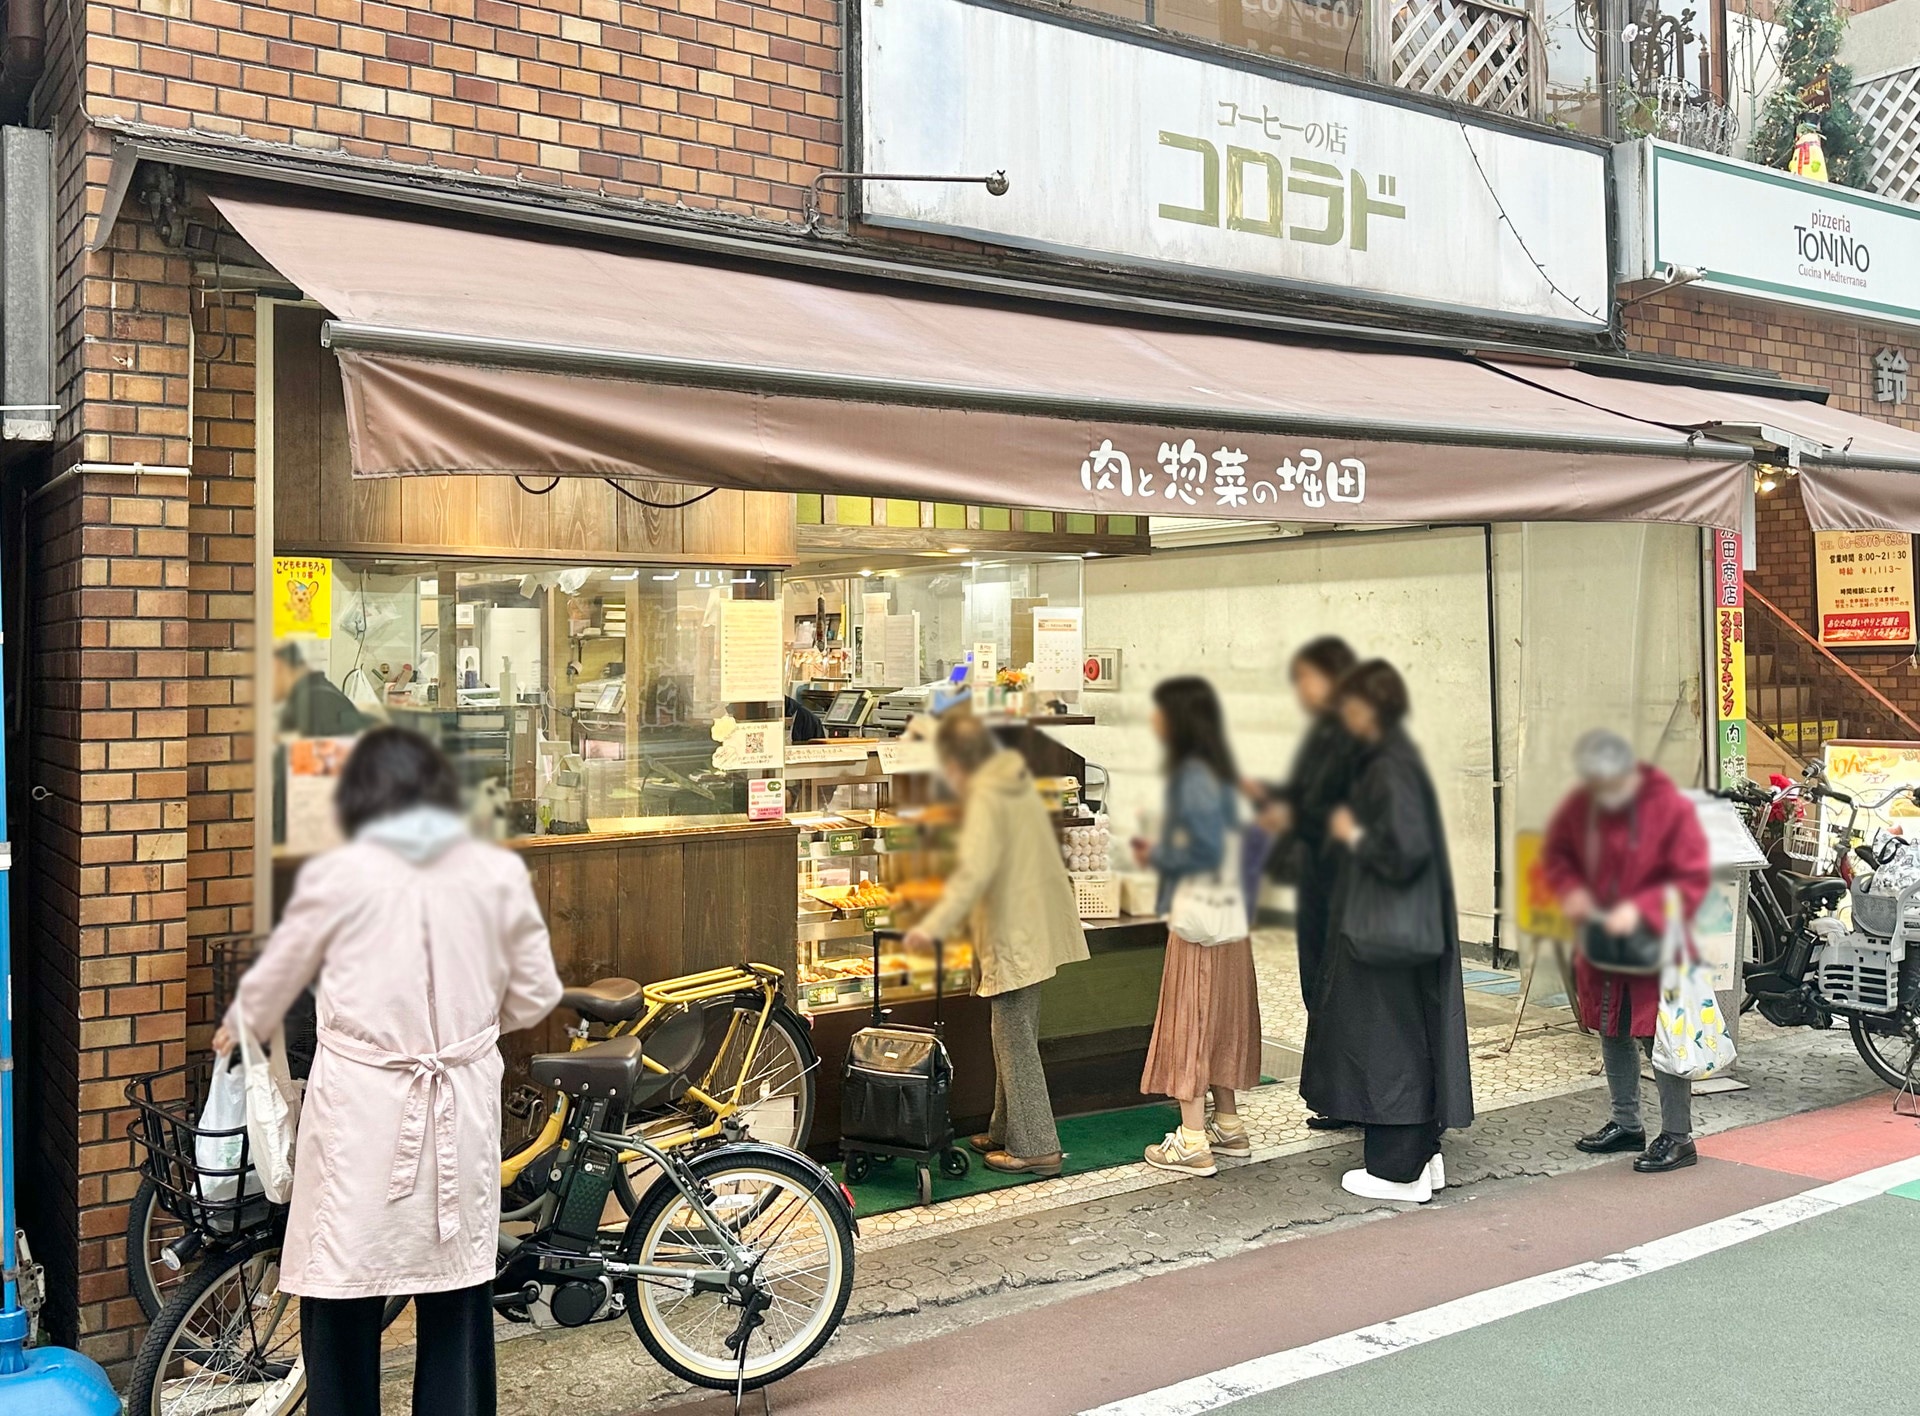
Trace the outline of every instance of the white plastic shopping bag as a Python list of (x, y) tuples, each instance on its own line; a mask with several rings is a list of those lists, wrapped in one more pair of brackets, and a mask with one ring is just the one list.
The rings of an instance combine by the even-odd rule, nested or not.
[(236, 1012), (236, 1030), (244, 1071), (244, 1118), (252, 1164), (266, 1198), (275, 1203), (287, 1203), (291, 1194), (295, 1143), (301, 1091), (289, 1073), (285, 1028), (277, 1029), (270, 1048), (263, 1050)]
[(246, 1148), (248, 1122), (244, 1073), (237, 1058), (216, 1058), (206, 1099), (198, 1123), (199, 1134), (195, 1138), (195, 1166), (199, 1173), (198, 1188), (202, 1199), (209, 1202), (233, 1199), (238, 1193), (239, 1172)]
[(1690, 1080), (1703, 1080), (1724, 1070), (1735, 1061), (1735, 1046), (1726, 1028), (1712, 985), (1712, 970), (1694, 957), (1673, 957), (1663, 972), (1660, 1003), (1651, 1058), (1655, 1071)]

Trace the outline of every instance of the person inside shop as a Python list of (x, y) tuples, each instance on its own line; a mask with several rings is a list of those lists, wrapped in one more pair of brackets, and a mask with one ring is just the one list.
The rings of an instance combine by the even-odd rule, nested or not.
[(299, 642), (289, 640), (274, 649), (274, 700), (280, 704), (278, 732), (306, 737), (340, 737), (356, 735), (373, 725), (374, 720), (357, 707), (348, 696), (321, 671), (309, 668)]
[(1402, 675), (1387, 662), (1375, 659), (1356, 666), (1339, 684), (1335, 706), (1359, 750), (1349, 800), (1331, 811), (1327, 829), (1339, 856), (1328, 943), (1303, 1055), (1300, 1090), (1309, 1107), (1324, 1116), (1348, 1118), (1364, 1126), (1364, 1167), (1344, 1173), (1342, 1188), (1362, 1197), (1424, 1204), (1445, 1182), (1439, 1139), (1444, 1130), (1470, 1126), (1474, 1115), (1454, 884), (1437, 796), (1421, 755), (1403, 726), (1411, 705)]
[[(1237, 1092), (1259, 1084), (1261, 1048), (1258, 996), (1245, 902), (1235, 860), (1238, 779), (1218, 697), (1208, 680), (1189, 676), (1164, 680), (1153, 689), (1153, 728), (1163, 746), (1167, 785), (1160, 841), (1134, 840), (1135, 863), (1159, 872), (1157, 908), (1170, 919), (1159, 1001), (1141, 1084), (1143, 1094), (1171, 1096), (1180, 1104), (1180, 1124), (1143, 1156), (1150, 1166), (1181, 1175), (1215, 1175), (1217, 1157), (1250, 1158), (1251, 1140), (1237, 1107)], [(1210, 1123), (1205, 1112), (1209, 1093), (1215, 1109)]]
[[(1310, 723), (1286, 781), (1275, 785), (1249, 781), (1245, 789), (1258, 808), (1258, 823), (1273, 842), (1264, 863), (1268, 877), (1295, 888), (1295, 926), (1301, 994), (1309, 1015), (1313, 1010), (1327, 939), (1339, 853), (1327, 830), (1333, 810), (1348, 798), (1359, 750), (1334, 707), (1335, 692), (1342, 678), (1355, 666), (1358, 658), (1344, 638), (1324, 635), (1303, 645), (1289, 664), (1292, 688)], [(1317, 1130), (1345, 1129), (1351, 1122), (1316, 1114), (1307, 1116), (1307, 1127)]]
[(416, 1416), (491, 1416), (495, 1409), (493, 1282), (499, 1219), (500, 1035), (536, 1025), (562, 996), (547, 930), (523, 859), (469, 835), (454, 767), (431, 741), (403, 729), (381, 726), (359, 739), (340, 774), (334, 809), (348, 843), (311, 859), (301, 869), (278, 926), (240, 983), (213, 1046), (225, 1058), (243, 1027), (255, 1038), (270, 1039), (297, 996), (319, 980), (318, 1052), (301, 1112), (278, 1287), (298, 1298), (309, 1416), (360, 1416), (381, 1410), (381, 1320), (388, 1297), (411, 1295), (419, 1318), (412, 1409)]
[[(1589, 930), (1600, 929), (1623, 939), (1645, 930), (1665, 940), (1675, 909), (1685, 929), (1710, 887), (1710, 848), (1692, 805), (1665, 773), (1639, 760), (1626, 738), (1599, 728), (1579, 738), (1573, 758), (1580, 781), (1551, 818), (1542, 863), (1547, 881), (1583, 942)], [(1601, 1128), (1576, 1140), (1578, 1150), (1596, 1154), (1639, 1151), (1634, 1170), (1657, 1174), (1695, 1164), (1698, 1156), (1691, 1135), (1691, 1082), (1654, 1070), (1662, 1128), (1649, 1144), (1641, 1112), (1641, 1061), (1650, 1056), (1659, 1006), (1659, 973), (1618, 973), (1596, 967), (1583, 945), (1575, 960), (1577, 1002), (1584, 1025), (1599, 1035), (1612, 1115)]]
[(983, 720), (957, 708), (940, 717), (934, 747), (948, 782), (964, 805), (956, 865), (937, 904), (905, 939), (910, 952), (932, 951), (934, 941), (951, 938), (965, 926), (974, 945), (975, 993), (989, 1000), (996, 1100), (988, 1130), (969, 1139), (990, 1170), (1016, 1174), (1058, 1176), (1064, 1160), (1038, 1045), (1041, 985), (1064, 966), (1090, 957), (1073, 890), (1046, 805), (1021, 754), (1001, 748)]
[(787, 742), (794, 744), (805, 744), (826, 741), (827, 734), (820, 718), (795, 697), (789, 693), (785, 696), (784, 709), (787, 722)]

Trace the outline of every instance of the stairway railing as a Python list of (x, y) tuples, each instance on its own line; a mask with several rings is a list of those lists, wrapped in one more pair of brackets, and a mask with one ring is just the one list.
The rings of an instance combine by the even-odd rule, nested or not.
[(1816, 756), (1828, 740), (1920, 741), (1920, 724), (1750, 585), (1746, 589), (1747, 718), (1802, 760)]

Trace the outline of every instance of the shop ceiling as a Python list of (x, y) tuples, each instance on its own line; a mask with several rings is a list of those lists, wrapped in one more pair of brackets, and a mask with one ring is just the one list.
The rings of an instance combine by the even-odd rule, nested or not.
[(215, 193), (220, 212), (265, 261), (335, 316), (324, 335), (341, 357), (356, 475), (459, 472), (652, 477), (730, 487), (999, 502), (1070, 511), (1212, 515), (1293, 521), (1651, 520), (1735, 526), (1755, 459), (1798, 467), (1816, 526), (1920, 528), (1920, 437), (1807, 402), (1582, 371), (1512, 355), (1501, 360), (1266, 338), (1168, 321), (1121, 321), (1104, 312), (975, 299), (907, 284), (806, 278), (790, 270), (679, 259), (268, 196)]

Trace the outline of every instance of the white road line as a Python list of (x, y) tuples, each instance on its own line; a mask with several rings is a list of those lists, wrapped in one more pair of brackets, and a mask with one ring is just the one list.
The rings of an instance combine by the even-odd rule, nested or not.
[(1920, 1156), (1872, 1170), (1593, 1261), (1500, 1286), (1287, 1351), (1276, 1353), (1082, 1412), (1079, 1416), (1199, 1416), (1230, 1404), (1676, 1265), (1868, 1199), (1906, 1182), (1920, 1180)]

